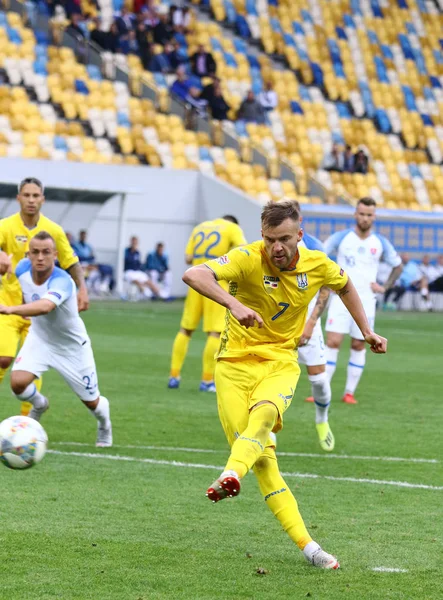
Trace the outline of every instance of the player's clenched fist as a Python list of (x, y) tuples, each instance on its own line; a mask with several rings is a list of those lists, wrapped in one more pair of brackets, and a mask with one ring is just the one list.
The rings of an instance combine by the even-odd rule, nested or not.
[(235, 307), (231, 308), (231, 314), (238, 320), (240, 324), (246, 328), (253, 327), (257, 323), (258, 327), (261, 328), (263, 327), (263, 319), (258, 313), (251, 309), (245, 306), (239, 302)]
[(6, 252), (1, 252), (0, 250), (0, 275), (2, 276), (8, 273), (11, 273), (12, 266), (11, 257), (13, 255), (7, 255)]
[(387, 339), (374, 333), (371, 333), (365, 336), (365, 340), (370, 346), (370, 350), (374, 353), (381, 354), (387, 352)]

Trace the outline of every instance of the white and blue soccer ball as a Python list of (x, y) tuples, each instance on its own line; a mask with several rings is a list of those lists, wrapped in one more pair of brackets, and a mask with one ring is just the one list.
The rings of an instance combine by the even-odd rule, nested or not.
[(35, 465), (41, 461), (46, 453), (48, 438), (44, 428), (35, 420), (29, 417), (21, 416), (14, 416), (4, 420), (0, 424), (0, 461), (6, 466), (11, 469), (26, 469)]

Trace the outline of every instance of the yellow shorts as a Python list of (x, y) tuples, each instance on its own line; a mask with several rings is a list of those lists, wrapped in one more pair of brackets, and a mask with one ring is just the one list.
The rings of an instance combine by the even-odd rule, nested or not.
[[(300, 374), (300, 368), (296, 362), (288, 362), (276, 360), (267, 360), (256, 357), (249, 359), (222, 359), (217, 361), (215, 369), (215, 381), (219, 416), (228, 441), (231, 447), (235, 440), (247, 427), (250, 411), (258, 402), (266, 400), (274, 404), (278, 409), (279, 417), (273, 431), (277, 432), (283, 427), (283, 414), (291, 403)], [(273, 442), (268, 440), (267, 446), (274, 446)]]
[(16, 315), (0, 315), (0, 356), (5, 357), (15, 357), (17, 353), (18, 347), (22, 345), (28, 333), (31, 321)]
[(181, 328), (189, 330), (196, 330), (203, 317), (203, 332), (222, 332), (225, 325), (225, 317), (226, 309), (222, 306), (207, 298), (190, 288), (185, 301), (182, 319), (180, 324)]

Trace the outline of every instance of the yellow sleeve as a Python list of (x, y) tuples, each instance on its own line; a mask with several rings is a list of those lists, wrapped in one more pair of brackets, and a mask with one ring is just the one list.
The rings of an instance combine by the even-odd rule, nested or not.
[(336, 263), (330, 259), (325, 255), (325, 279), (323, 285), (332, 289), (336, 291), (342, 289), (346, 285), (348, 281), (348, 277), (344, 270)]
[(64, 231), (61, 227), (57, 227), (53, 232), (53, 236), (55, 240), (58, 256), (58, 260), (62, 269), (66, 270), (70, 268), (70, 267), (79, 262), (79, 260), (69, 242)]
[(245, 278), (252, 270), (254, 266), (254, 257), (247, 247), (243, 247), (234, 249), (222, 256), (204, 263), (208, 267), (213, 271), (217, 280), (238, 281)]
[(185, 254), (188, 255), (193, 256), (194, 252), (194, 240), (195, 230), (194, 228), (190, 236), (185, 249)]
[(242, 230), (237, 224), (233, 224), (234, 226), (232, 230), (232, 234), (231, 247), (234, 248), (247, 244), (244, 234)]
[(3, 250), (4, 252), (4, 247), (6, 244), (6, 237), (5, 232), (3, 228), (1, 222), (0, 224), (0, 251)]

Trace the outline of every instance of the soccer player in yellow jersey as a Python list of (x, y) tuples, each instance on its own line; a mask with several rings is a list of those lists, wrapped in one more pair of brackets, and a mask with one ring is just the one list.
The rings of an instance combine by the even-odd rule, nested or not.
[[(296, 500), (279, 472), (274, 445), (269, 434), (282, 428), (284, 412), (290, 405), (300, 373), (296, 349), (304, 329), (309, 302), (323, 285), (335, 290), (357, 323), (365, 340), (375, 353), (386, 353), (387, 341), (371, 330), (361, 302), (354, 286), (343, 270), (323, 253), (297, 246), (303, 235), (296, 201), (269, 202), (262, 211), (262, 240), (231, 251), (225, 256), (187, 270), (182, 279), (195, 290), (227, 308), (226, 326), (222, 334), (215, 372), (219, 417), (232, 450), (224, 471), (206, 492), (213, 503), (240, 493), (240, 482), (252, 467), (257, 478), (261, 492), (267, 504), (291, 538), (303, 552), (307, 560), (317, 567), (331, 569), (340, 567), (337, 559), (323, 550), (310, 536), (299, 512)], [(217, 283), (222, 280), (229, 281), (229, 294)]]
[[(219, 346), (220, 334), (224, 327), (225, 313), (225, 308), (202, 296), (191, 288), (186, 299), (179, 331), (174, 341), (171, 362), (170, 376), (168, 387), (174, 389), (178, 388), (180, 383), (180, 374), (188, 349), (190, 338), (203, 317), (203, 331), (208, 334), (203, 356), (202, 380), (200, 386), (200, 391), (215, 392), (214, 378), (215, 356)], [(247, 243), (236, 218), (230, 215), (226, 215), (222, 218), (202, 222), (194, 228), (187, 244), (185, 252), (185, 260), (187, 264), (197, 265), (202, 264), (211, 259), (220, 257), (236, 247)]]
[[(66, 235), (61, 227), (41, 214), (40, 210), (45, 200), (43, 184), (37, 179), (30, 177), (25, 179), (19, 184), (17, 199), (20, 205), (20, 211), (10, 217), (0, 220), (0, 304), (12, 307), (22, 303), (22, 294), (20, 285), (14, 273), (17, 265), (26, 255), (29, 249), (29, 240), (42, 230), (48, 231), (55, 240), (58, 254), (58, 259), (62, 268), (68, 271), (76, 283), (78, 290), (78, 302), (79, 310), (87, 310), (89, 302), (83, 275), (83, 271), (76, 256), (67, 239)], [(0, 315), (0, 383), (15, 357), (19, 346), (23, 344), (30, 326), (30, 320), (16, 315)], [(22, 402), (22, 414), (27, 414), (33, 406), (28, 403)]]

